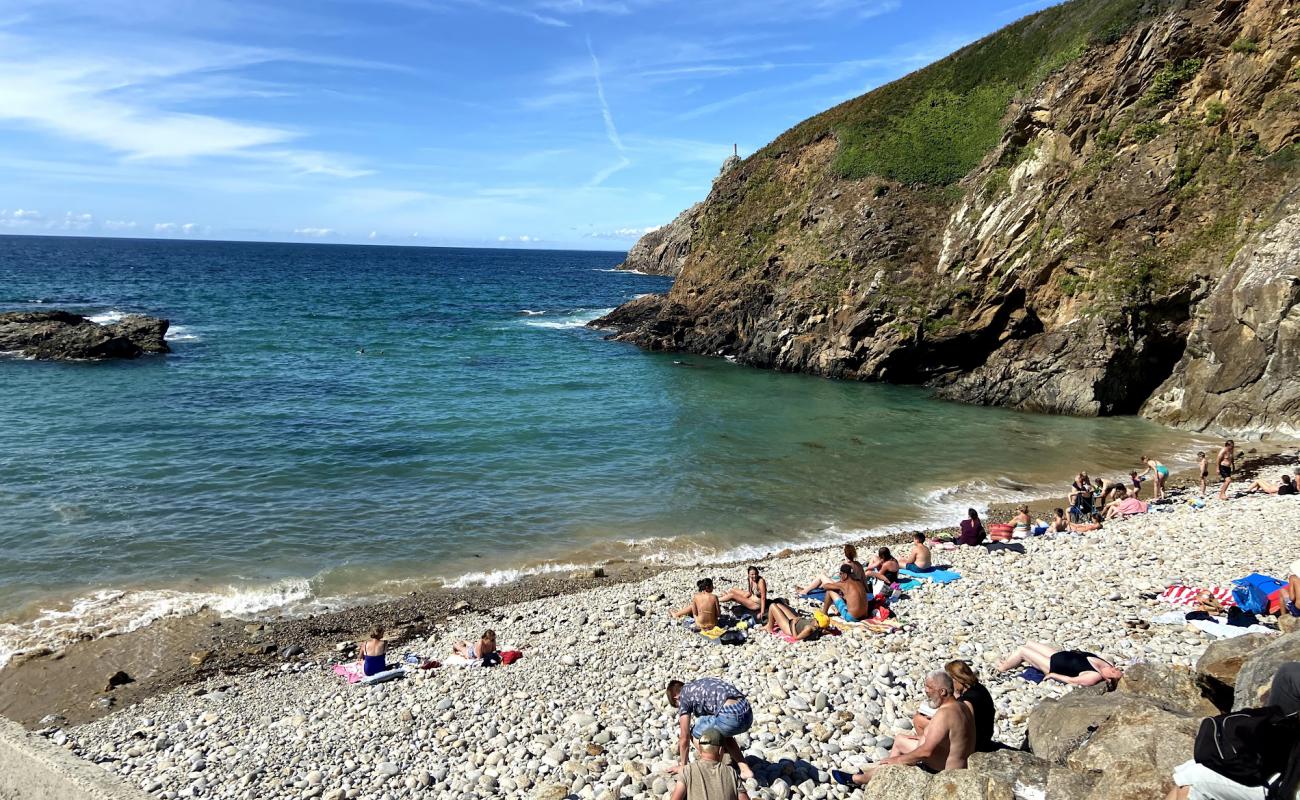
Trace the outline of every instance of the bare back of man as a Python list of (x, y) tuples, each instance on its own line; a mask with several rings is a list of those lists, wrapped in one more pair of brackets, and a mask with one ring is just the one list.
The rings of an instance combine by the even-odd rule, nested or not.
[(841, 575), (841, 580), (827, 584), (823, 587), (828, 591), (823, 607), (824, 612), (828, 612), (831, 604), (835, 603), (836, 598), (842, 598), (845, 607), (855, 621), (866, 619), (869, 613), (869, 608), (866, 592), (862, 584), (845, 575)]

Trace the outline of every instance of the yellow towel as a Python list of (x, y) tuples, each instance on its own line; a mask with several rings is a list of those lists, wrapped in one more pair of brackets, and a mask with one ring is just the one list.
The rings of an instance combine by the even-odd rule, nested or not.
[(701, 635), (711, 639), (717, 639), (726, 632), (726, 629), (716, 626), (711, 629), (699, 632)]

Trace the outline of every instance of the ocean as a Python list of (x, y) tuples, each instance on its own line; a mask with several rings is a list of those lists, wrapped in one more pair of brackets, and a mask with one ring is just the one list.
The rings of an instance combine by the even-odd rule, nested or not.
[(670, 279), (613, 271), (623, 253), (18, 237), (0, 237), (0, 310), (61, 308), (106, 321), (136, 311), (171, 319), (171, 354), (125, 362), (61, 364), (6, 358), (0, 369), (0, 665), (18, 648), (133, 628), (207, 606), (228, 613), (299, 612), (440, 585), (488, 584), (617, 559), (693, 563), (860, 538), (864, 534), (956, 522), (967, 507), (1031, 496), (1059, 496), (1080, 467), (1118, 478), (1146, 451), (1175, 466), (1190, 460), (1203, 440), (1132, 418), (1076, 420), (935, 401), (922, 389), (840, 382), (750, 369), (719, 359), (647, 352), (605, 339), (584, 324), (639, 294), (667, 291)]

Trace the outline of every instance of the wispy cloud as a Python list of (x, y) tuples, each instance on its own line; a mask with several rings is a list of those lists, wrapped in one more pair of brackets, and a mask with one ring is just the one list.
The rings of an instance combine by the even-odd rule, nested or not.
[(627, 150), (619, 134), (605, 93), (600, 64), (593, 47), (590, 37), (586, 37), (586, 43), (591, 62), (592, 71), (607, 138), (619, 154), (618, 162), (597, 172), (588, 183), (589, 187), (598, 186), (614, 174), (630, 166), (632, 162), (627, 156)]

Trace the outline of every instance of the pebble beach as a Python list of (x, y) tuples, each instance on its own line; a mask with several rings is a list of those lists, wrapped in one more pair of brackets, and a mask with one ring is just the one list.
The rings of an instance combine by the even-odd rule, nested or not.
[[(1198, 586), (1223, 585), (1254, 571), (1279, 575), (1296, 555), (1283, 541), (1300, 523), (1298, 498), (1257, 495), (1192, 508), (1182, 497), (1162, 511), (1107, 524), (1102, 532), (1033, 536), (1020, 551), (973, 548), (935, 551), (935, 561), (961, 572), (961, 581), (914, 590), (894, 606), (905, 627), (887, 635), (859, 629), (795, 645), (756, 629), (743, 646), (725, 646), (684, 630), (668, 613), (686, 602), (697, 578), (712, 575), (720, 593), (744, 581), (743, 566), (671, 569), (638, 581), (452, 616), (429, 637), (390, 649), (390, 662), (405, 653), (446, 661), (452, 642), (495, 628), (502, 650), (521, 650), (525, 657), (513, 665), (490, 668), (443, 666), (372, 687), (350, 686), (332, 672), (340, 652), (304, 653), (275, 668), (177, 689), (77, 728), (59, 729), (53, 720), (44, 734), (155, 797), (272, 798), (601, 798), (663, 798), (673, 787), (675, 716), (662, 691), (671, 678), (724, 677), (747, 693), (756, 711), (753, 729), (739, 740), (757, 776), (748, 788), (754, 798), (845, 797), (854, 791), (828, 781), (829, 769), (853, 769), (884, 757), (895, 733), (909, 731), (925, 674), (957, 656), (971, 661), (992, 693), (998, 710), (997, 739), (1014, 747), (1022, 743), (1027, 715), (1040, 700), (1068, 692), (1063, 684), (1036, 684), (992, 670), (995, 661), (1028, 639), (1091, 650), (1126, 666), (1140, 661), (1192, 665), (1211, 639), (1194, 628), (1175, 624), (1137, 625), (1173, 608), (1151, 597), (1176, 580)], [(841, 554), (833, 547), (760, 563), (773, 596), (790, 597), (794, 586), (835, 567)]]

